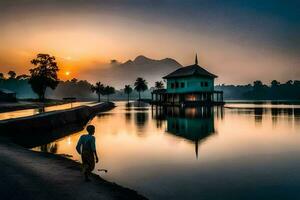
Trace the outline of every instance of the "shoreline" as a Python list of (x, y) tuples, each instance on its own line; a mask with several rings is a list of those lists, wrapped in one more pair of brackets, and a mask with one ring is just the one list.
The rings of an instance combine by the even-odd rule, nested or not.
[(2, 180), (0, 184), (1, 191), (0, 189), (1, 196), (5, 199), (52, 199), (124, 199), (134, 199), (140, 200), (148, 199), (133, 190), (105, 180), (98, 175), (92, 173), (91, 182), (85, 182), (83, 176), (80, 171), (80, 163), (62, 156), (50, 153), (33, 151), (22, 147), (10, 142), (4, 138), (0, 142), (0, 168), (1, 166), (0, 176)]
[(21, 110), (32, 109), (37, 109), (45, 107), (55, 106), (59, 105), (68, 104), (68, 102), (61, 100), (49, 100), (48, 102), (44, 102), (44, 103), (36, 101), (21, 100), (18, 102), (13, 103), (5, 102), (1, 102), (0, 105), (0, 113), (17, 111)]
[[(97, 114), (111, 109), (115, 107), (113, 103), (105, 103), (91, 107), (84, 106), (68, 110), (56, 111), (51, 112), (38, 117), (34, 116), (2, 121), (2, 129), (6, 131), (0, 135), (0, 175), (1, 179), (0, 184), (0, 195), (5, 199), (44, 199), (46, 200), (61, 199), (65, 200), (72, 199), (120, 199), (129, 200), (133, 199), (142, 200), (147, 199), (133, 190), (105, 180), (93, 173), (91, 178), (91, 182), (86, 183), (80, 171), (80, 163), (64, 156), (45, 152), (39, 152), (28, 149), (33, 145), (42, 144), (70, 134), (76, 129), (81, 130), (85, 124)], [(47, 124), (59, 129), (48, 132), (49, 127), (45, 128)], [(43, 134), (38, 134), (41, 130)]]
[[(102, 103), (92, 106), (79, 106), (74, 108), (62, 110), (46, 112), (41, 114), (10, 119), (2, 120), (0, 122), (0, 135), (10, 137), (18, 138), (27, 137), (34, 139), (38, 142), (40, 138), (42, 142), (44, 137), (48, 137), (48, 141), (52, 138), (57, 139), (57, 137), (64, 136), (71, 133), (74, 127), (84, 127), (86, 123), (96, 115), (101, 112), (109, 110), (115, 107), (114, 103), (106, 102), (107, 103)], [(58, 130), (62, 128), (62, 131)]]

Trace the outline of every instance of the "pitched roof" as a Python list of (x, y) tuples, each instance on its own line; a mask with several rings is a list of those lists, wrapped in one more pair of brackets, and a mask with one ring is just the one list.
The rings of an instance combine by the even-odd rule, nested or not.
[(171, 73), (166, 76), (162, 77), (165, 79), (174, 78), (190, 76), (196, 75), (206, 77), (213, 78), (217, 78), (217, 76), (209, 72), (197, 64), (193, 64), (195, 65), (192, 65), (180, 68)]

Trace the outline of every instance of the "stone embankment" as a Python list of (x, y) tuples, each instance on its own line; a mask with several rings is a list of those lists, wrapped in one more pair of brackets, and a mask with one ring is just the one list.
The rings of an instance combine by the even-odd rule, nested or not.
[(114, 104), (110, 102), (106, 103), (103, 103), (92, 106), (81, 106), (71, 109), (49, 112), (44, 113), (32, 116), (11, 119), (0, 121), (0, 136), (4, 136), (13, 138), (14, 142), (26, 147), (31, 147), (47, 143), (59, 138), (80, 130), (86, 125), (86, 123), (98, 113), (106, 111), (114, 108)]

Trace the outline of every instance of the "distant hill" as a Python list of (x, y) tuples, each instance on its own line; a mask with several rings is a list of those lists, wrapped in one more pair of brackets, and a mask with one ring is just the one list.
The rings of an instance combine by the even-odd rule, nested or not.
[(126, 83), (132, 85), (137, 77), (142, 77), (147, 80), (149, 88), (150, 87), (154, 86), (154, 82), (157, 81), (162, 80), (162, 77), (175, 70), (183, 66), (175, 60), (170, 58), (160, 59), (162, 60), (156, 60), (140, 55), (133, 60), (129, 60), (123, 63), (118, 63), (116, 62), (112, 63), (110, 67), (103, 69), (97, 69), (90, 73), (93, 78), (102, 82), (106, 84), (110, 84), (115, 87), (119, 88), (123, 88)]

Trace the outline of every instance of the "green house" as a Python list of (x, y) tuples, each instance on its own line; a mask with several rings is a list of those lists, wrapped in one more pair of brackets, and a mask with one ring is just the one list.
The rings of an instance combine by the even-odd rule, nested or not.
[(154, 104), (160, 104), (183, 105), (202, 105), (223, 104), (223, 91), (214, 91), (214, 80), (217, 76), (209, 72), (202, 67), (198, 65), (198, 60), (196, 54), (195, 63), (196, 64), (180, 68), (169, 74), (163, 77), (167, 82), (167, 89), (154, 90), (152, 94), (152, 99)]

